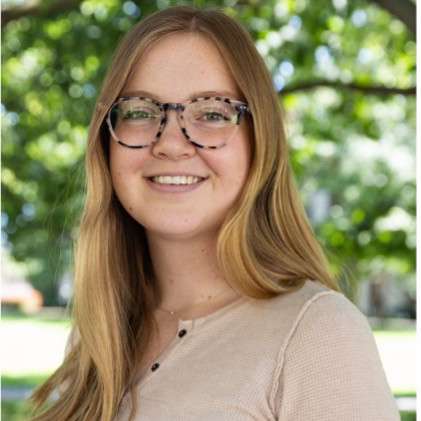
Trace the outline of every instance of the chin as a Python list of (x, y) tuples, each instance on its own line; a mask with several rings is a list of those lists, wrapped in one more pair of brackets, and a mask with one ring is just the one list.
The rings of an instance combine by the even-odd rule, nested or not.
[(203, 237), (209, 238), (210, 237), (215, 238), (221, 225), (220, 223), (206, 226), (202, 224), (189, 221), (189, 223), (183, 224), (176, 224), (172, 223), (167, 225), (165, 223), (157, 224), (142, 224), (147, 234), (171, 240), (179, 240), (181, 241), (197, 239)]

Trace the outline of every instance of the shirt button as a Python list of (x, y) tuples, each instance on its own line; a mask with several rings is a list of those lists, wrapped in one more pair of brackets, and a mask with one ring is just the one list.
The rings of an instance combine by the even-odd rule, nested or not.
[(154, 363), (151, 367), (151, 371), (154, 371), (158, 369), (159, 367), (159, 363)]
[(182, 329), (179, 333), (178, 335), (180, 338), (186, 335), (187, 331), (184, 329)]

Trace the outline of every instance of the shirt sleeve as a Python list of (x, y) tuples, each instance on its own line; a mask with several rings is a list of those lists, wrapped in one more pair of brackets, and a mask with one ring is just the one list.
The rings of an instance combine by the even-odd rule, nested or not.
[(313, 297), (302, 309), (281, 351), (272, 397), (278, 421), (399, 421), (400, 417), (394, 398), (389, 388), (372, 333), (367, 321), (357, 308), (340, 293), (329, 292)]

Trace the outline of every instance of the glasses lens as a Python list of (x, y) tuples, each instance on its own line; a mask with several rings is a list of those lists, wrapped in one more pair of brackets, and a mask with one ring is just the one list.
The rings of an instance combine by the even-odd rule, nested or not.
[(200, 99), (188, 105), (185, 110), (185, 118), (186, 130), (192, 140), (204, 146), (216, 147), (225, 144), (230, 140), (238, 126), (238, 112), (234, 105), (227, 102), (223, 99), (220, 100), (211, 98), (212, 99)]
[(111, 125), (116, 139), (129, 146), (143, 146), (153, 142), (157, 133), (164, 114), (160, 107), (151, 100), (138, 98), (121, 99), (110, 111), (110, 115)]

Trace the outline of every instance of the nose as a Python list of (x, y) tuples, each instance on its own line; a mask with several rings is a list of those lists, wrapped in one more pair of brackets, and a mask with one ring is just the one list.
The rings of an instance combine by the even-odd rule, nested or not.
[(179, 111), (175, 109), (167, 111), (166, 121), (157, 141), (152, 146), (152, 152), (156, 157), (163, 158), (168, 158), (174, 160), (186, 159), (194, 155), (196, 152), (195, 146), (188, 141), (183, 131), (179, 118)]

